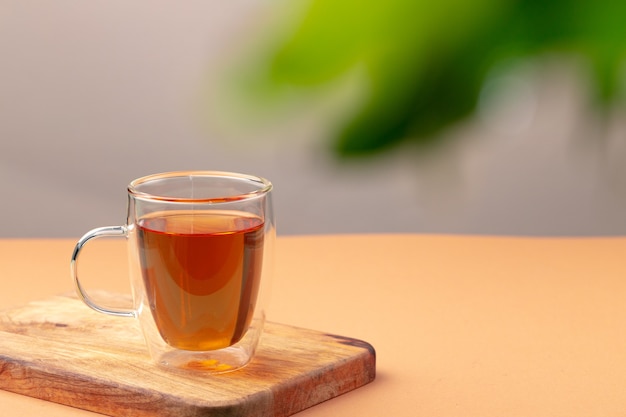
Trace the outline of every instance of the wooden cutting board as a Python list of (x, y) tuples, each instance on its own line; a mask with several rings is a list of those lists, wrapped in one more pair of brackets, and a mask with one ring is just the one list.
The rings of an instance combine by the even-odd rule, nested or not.
[[(255, 358), (244, 368), (227, 374), (211, 375), (199, 371), (165, 370), (150, 361), (136, 320), (111, 317), (92, 311), (79, 300), (71, 296), (57, 296), (0, 313), (0, 389), (118, 417), (127, 416), (173, 417), (246, 416), (288, 416), (371, 382), (375, 377), (375, 353), (372, 346), (364, 341), (268, 322)], [(100, 295), (113, 301), (120, 303), (120, 296), (108, 294)]]

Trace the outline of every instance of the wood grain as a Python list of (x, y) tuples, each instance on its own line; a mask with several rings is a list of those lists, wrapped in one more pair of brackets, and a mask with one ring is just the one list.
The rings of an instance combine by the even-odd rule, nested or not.
[[(363, 341), (275, 323), (267, 323), (257, 354), (249, 365), (235, 372), (213, 375), (198, 371), (165, 369), (153, 363), (148, 356), (137, 323), (131, 319), (110, 317), (92, 311), (73, 296), (57, 296), (0, 313), (0, 389), (9, 391), (117, 417), (139, 417), (288, 416), (371, 382), (375, 377), (375, 353), (372, 346)], [(109, 294), (99, 294), (111, 301), (120, 302), (120, 297)]]

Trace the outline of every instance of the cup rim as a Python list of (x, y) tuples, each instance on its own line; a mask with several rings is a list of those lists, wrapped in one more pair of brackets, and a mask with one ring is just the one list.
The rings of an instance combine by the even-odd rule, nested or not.
[[(262, 177), (246, 174), (223, 171), (199, 170), (186, 170), (184, 171), (175, 171), (165, 172), (147, 175), (136, 179), (130, 182), (127, 188), (129, 194), (137, 198), (161, 201), (174, 202), (197, 203), (219, 203), (243, 200), (256, 197), (270, 192), (273, 187), (272, 183), (268, 180)], [(138, 190), (138, 187), (152, 181), (170, 178), (192, 177), (190, 176), (201, 177), (230, 178), (234, 179), (245, 180), (258, 184), (259, 188), (250, 192), (233, 195), (203, 198), (176, 197), (159, 195)]]

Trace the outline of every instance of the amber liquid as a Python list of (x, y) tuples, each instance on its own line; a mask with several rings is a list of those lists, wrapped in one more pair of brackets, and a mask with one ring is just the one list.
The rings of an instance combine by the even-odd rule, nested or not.
[(264, 236), (262, 219), (247, 213), (235, 211), (178, 211), (163, 213), (142, 219), (138, 222), (137, 233), (143, 278), (151, 311), (162, 338), (172, 347), (188, 350), (210, 350), (228, 347), (241, 339), (250, 325), (256, 303), (261, 274)]

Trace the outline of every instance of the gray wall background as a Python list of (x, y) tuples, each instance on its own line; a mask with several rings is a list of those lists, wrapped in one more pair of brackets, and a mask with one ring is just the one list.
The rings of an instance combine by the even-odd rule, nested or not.
[(224, 56), (259, 25), (265, 5), (257, 0), (222, 2), (192, 1), (177, 2), (155, 1), (1, 0), (0, 9), (0, 237), (77, 237), (92, 227), (124, 223), (127, 182), (149, 173), (182, 169), (209, 169), (239, 171), (265, 176), (274, 182), (279, 234), (403, 232), (538, 235), (622, 235), (626, 233), (626, 166), (626, 131), (622, 108), (600, 123), (588, 106), (588, 98), (579, 73), (556, 58), (547, 65), (525, 65), (501, 79), (508, 93), (492, 95), (475, 118), (448, 131), (446, 144), (425, 155), (405, 145), (370, 160), (339, 162), (323, 146), (328, 127), (328, 112), (308, 110), (299, 117), (236, 140), (218, 129), (201, 128), (193, 104), (201, 84), (220, 81), (210, 78)]

